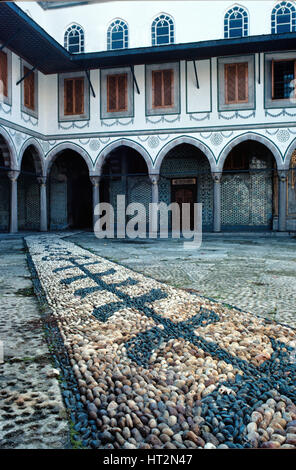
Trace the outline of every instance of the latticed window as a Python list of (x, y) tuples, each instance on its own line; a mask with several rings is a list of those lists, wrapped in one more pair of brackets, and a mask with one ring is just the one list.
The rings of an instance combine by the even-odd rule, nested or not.
[(4, 95), (2, 96), (8, 97), (8, 60), (6, 52), (0, 51), (0, 99), (2, 94)]
[(230, 104), (243, 103), (248, 102), (248, 63), (235, 63), (233, 64), (225, 64), (224, 68), (225, 86), (225, 103)]
[(276, 34), (288, 32), (292, 32), (296, 31), (296, 9), (294, 3), (284, 1), (277, 4), (272, 11), (271, 20), (271, 33)]
[(128, 47), (128, 27), (125, 21), (124, 21), (120, 19), (115, 19), (110, 25), (107, 32), (107, 48), (108, 50), (119, 49), (123, 49)]
[(174, 73), (172, 69), (166, 70), (152, 71), (152, 107), (157, 108), (172, 107), (174, 104)]
[(290, 99), (294, 88), (294, 96), (295, 94), (294, 80), (296, 77), (296, 60), (282, 60), (278, 61), (272, 61), (272, 99)]
[(84, 113), (84, 77), (76, 77), (74, 78), (68, 78), (64, 80), (64, 115), (78, 115)]
[(23, 87), (24, 93), (24, 106), (32, 110), (35, 110), (35, 76), (34, 71), (30, 73), (30, 69), (28, 67), (24, 66), (24, 89)]
[(127, 110), (127, 74), (119, 74), (115, 75), (107, 75), (107, 112), (121, 112)]
[(84, 32), (81, 26), (80, 26), (76, 24), (72, 24), (66, 31), (64, 37), (64, 47), (71, 53), (80, 53), (84, 52)]
[(162, 14), (155, 18), (152, 24), (152, 45), (161, 45), (174, 43), (174, 24), (172, 18), (168, 15)]
[(244, 37), (248, 35), (248, 15), (247, 11), (243, 8), (238, 6), (234, 6), (234, 7), (227, 11), (224, 18), (224, 38)]

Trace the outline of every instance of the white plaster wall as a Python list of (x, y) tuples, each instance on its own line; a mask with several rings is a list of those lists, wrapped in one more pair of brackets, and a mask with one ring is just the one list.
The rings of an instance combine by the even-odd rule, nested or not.
[(151, 46), (151, 24), (154, 18), (160, 13), (167, 13), (173, 17), (175, 24), (175, 43), (181, 43), (224, 38), (224, 13), (235, 4), (243, 6), (249, 13), (249, 35), (266, 34), (271, 33), (271, 11), (276, 2), (268, 0), (247, 0), (236, 3), (220, 0), (211, 0), (155, 1), (138, 1), (95, 3), (91, 5), (86, 5), (53, 10), (44, 10), (35, 2), (16, 2), (25, 11), (59, 42), (63, 45), (65, 29), (74, 22), (80, 24), (85, 30), (85, 52), (103, 51), (107, 49), (107, 27), (114, 18), (123, 18), (129, 25), (129, 48)]
[[(255, 115), (250, 111), (242, 111), (235, 115), (234, 111), (218, 113), (217, 100), (217, 58), (211, 58), (212, 82), (210, 82), (210, 73), (209, 60), (197, 61), (197, 67), (200, 85), (197, 90), (192, 63), (188, 62), (187, 85), (186, 89), (186, 61), (180, 62), (180, 93), (181, 111), (180, 115), (145, 117), (145, 65), (135, 66), (135, 72), (140, 91), (140, 96), (134, 90), (134, 109), (135, 113), (132, 123), (130, 118), (115, 120), (100, 120), (100, 70), (91, 70), (91, 79), (97, 97), (90, 96), (90, 122), (63, 123), (64, 129), (58, 125), (58, 92), (56, 75), (44, 75), (39, 72), (39, 105), (38, 120), (28, 120), (26, 115), (21, 113), (20, 98), (21, 87), (15, 84), (20, 77), (20, 59), (12, 53), (12, 107), (0, 105), (0, 124), (8, 130), (18, 153), (27, 139), (34, 135), (44, 145), (45, 153), (63, 141), (75, 143), (85, 150), (94, 162), (105, 145), (125, 137), (145, 148), (153, 160), (157, 158), (160, 148), (168, 142), (184, 135), (198, 139), (208, 146), (217, 159), (225, 146), (236, 136), (249, 132), (256, 133), (273, 142), (284, 157), (296, 144), (295, 117), (283, 113), (279, 115), (282, 109), (267, 110), (273, 115), (267, 115), (264, 106), (264, 55), (261, 53), (261, 84), (258, 83), (258, 53), (255, 58), (255, 76), (256, 104)], [(221, 1), (213, 2), (180, 2), (127, 2), (123, 5), (115, 2), (50, 11), (44, 11), (36, 2), (23, 2), (19, 5), (25, 10), (29, 10), (32, 17), (43, 25), (47, 25), (48, 32), (61, 34), (61, 24), (74, 15), (83, 20), (82, 13), (95, 32), (88, 35), (93, 42), (93, 50), (97, 50), (96, 31), (99, 23), (95, 21), (95, 12), (99, 12), (100, 24), (106, 25), (108, 20), (116, 16), (122, 16), (128, 20), (128, 15), (141, 32), (149, 30), (154, 12), (165, 11), (173, 14), (179, 20), (176, 29), (178, 41), (193, 40), (207, 39), (213, 39), (218, 32), (222, 38), (222, 31), (218, 29), (218, 22), (223, 30), (223, 15), (230, 3)], [(247, 1), (242, 4), (250, 9), (251, 34), (270, 33), (270, 12), (275, 2), (264, 1), (259, 2)], [(195, 28), (180, 28), (182, 18), (195, 24)], [(216, 29), (209, 23), (202, 21), (203, 15), (208, 15), (212, 11), (210, 17)], [(92, 149), (91, 140), (96, 140), (99, 149)], [(285, 110), (291, 114), (296, 114), (296, 107)], [(212, 97), (212, 112), (207, 115)], [(117, 14), (117, 8), (121, 8), (124, 15)], [(191, 14), (195, 9), (200, 16)], [(199, 37), (189, 36), (197, 32)], [(43, 136), (50, 141), (42, 142)], [(145, 40), (150, 41), (150, 33)], [(106, 30), (104, 25), (104, 38)]]

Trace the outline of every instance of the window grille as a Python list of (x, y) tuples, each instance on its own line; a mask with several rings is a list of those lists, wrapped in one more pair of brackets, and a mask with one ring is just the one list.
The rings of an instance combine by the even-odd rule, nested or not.
[(277, 4), (272, 11), (271, 20), (271, 32), (274, 34), (289, 32), (296, 32), (296, 10), (295, 6), (290, 2), (286, 2), (284, 1)]
[(76, 24), (72, 24), (66, 31), (64, 37), (64, 47), (71, 53), (83, 53), (84, 51), (84, 32), (81, 26), (80, 26)]
[(163, 14), (155, 18), (152, 24), (152, 45), (161, 45), (174, 43), (174, 24), (172, 19), (169, 15)]
[(243, 8), (238, 6), (234, 6), (234, 7), (227, 11), (224, 18), (224, 38), (244, 37), (248, 35), (248, 15), (247, 11)]
[(125, 21), (119, 19), (115, 19), (110, 25), (107, 32), (107, 50), (121, 49), (128, 48), (128, 27)]
[(296, 75), (296, 61), (286, 60), (279, 61), (272, 61), (272, 99), (289, 99), (294, 88), (293, 81)]

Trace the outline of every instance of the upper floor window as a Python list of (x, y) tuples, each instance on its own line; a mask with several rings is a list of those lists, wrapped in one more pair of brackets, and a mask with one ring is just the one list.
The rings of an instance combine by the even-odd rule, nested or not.
[(23, 71), (24, 71), (24, 75), (25, 77), (23, 81), (24, 85), (24, 106), (30, 110), (34, 111), (35, 109), (35, 75), (32, 71), (31, 73), (28, 67), (24, 66)]
[(81, 26), (80, 26), (76, 24), (72, 24), (66, 31), (64, 37), (64, 47), (71, 53), (83, 53), (84, 51), (84, 32)]
[(232, 63), (224, 65), (225, 70), (224, 74), (225, 78), (225, 104), (233, 104), (244, 103), (248, 102), (248, 62), (242, 62), (240, 63)]
[(152, 24), (152, 45), (161, 45), (174, 43), (174, 24), (172, 18), (166, 14), (162, 14), (155, 18)]
[(128, 27), (125, 21), (124, 21), (120, 19), (115, 19), (110, 25), (107, 32), (107, 48), (108, 50), (119, 49), (123, 49), (128, 47)]
[(67, 117), (67, 115), (79, 115), (84, 114), (84, 77), (77, 77), (73, 78), (64, 78), (64, 113)]
[(107, 75), (107, 112), (121, 112), (127, 110), (127, 86), (128, 80), (127, 73), (123, 74)]
[(271, 20), (271, 32), (274, 34), (296, 31), (296, 9), (293, 3), (284, 1), (277, 4), (272, 11)]
[(224, 38), (244, 37), (248, 35), (248, 15), (247, 11), (243, 8), (238, 6), (234, 6), (234, 7), (227, 11), (224, 18)]
[(295, 90), (293, 82), (296, 76), (296, 60), (272, 60), (272, 100), (283, 99), (288, 99), (295, 96)]
[(3, 52), (5, 51), (0, 51), (0, 100), (2, 96), (4, 97), (8, 97), (8, 58), (7, 53)]
[(157, 108), (172, 107), (174, 104), (174, 71), (171, 69), (166, 69), (162, 70), (152, 70), (152, 107)]

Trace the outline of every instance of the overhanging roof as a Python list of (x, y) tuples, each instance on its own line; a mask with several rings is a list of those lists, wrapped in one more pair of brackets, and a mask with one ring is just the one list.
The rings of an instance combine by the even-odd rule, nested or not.
[(291, 33), (260, 35), (241, 38), (224, 39), (158, 46), (146, 47), (78, 54), (70, 54), (53, 38), (21, 9), (13, 3), (1, 2), (0, 7), (0, 41), (5, 44), (9, 40), (8, 48), (45, 74), (49, 74), (100, 68), (143, 64), (181, 60), (203, 59), (211, 57), (246, 54), (259, 52), (296, 50), (296, 32)]

